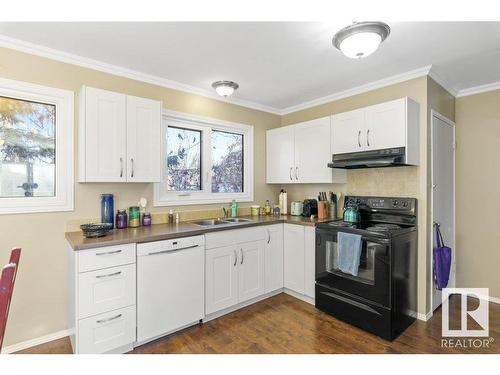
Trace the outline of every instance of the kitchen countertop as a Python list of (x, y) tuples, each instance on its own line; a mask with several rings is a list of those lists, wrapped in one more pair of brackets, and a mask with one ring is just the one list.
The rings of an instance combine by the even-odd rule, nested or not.
[(203, 234), (216, 231), (238, 229), (262, 225), (266, 225), (276, 223), (288, 223), (292, 224), (313, 226), (318, 223), (333, 220), (331, 219), (317, 219), (311, 220), (308, 218), (300, 216), (282, 216), (240, 216), (249, 219), (253, 221), (242, 223), (209, 227), (205, 227), (194, 224), (191, 222), (181, 222), (177, 224), (154, 224), (148, 227), (144, 227), (120, 229), (115, 229), (109, 234), (105, 236), (97, 238), (84, 238), (82, 231), (70, 232), (66, 232), (65, 236), (71, 247), (75, 250), (83, 250), (87, 249), (107, 246), (120, 245), (128, 243), (139, 243), (170, 239)]

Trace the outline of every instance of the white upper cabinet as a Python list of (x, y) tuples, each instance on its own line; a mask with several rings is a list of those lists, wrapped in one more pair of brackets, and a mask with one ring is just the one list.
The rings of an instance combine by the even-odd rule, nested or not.
[(160, 182), (161, 112), (161, 102), (84, 86), (80, 94), (79, 153), (79, 182)]
[(79, 160), (80, 166), (80, 180), (95, 182), (93, 181), (117, 182), (126, 181), (126, 96), (118, 93), (88, 87), (84, 87), (81, 92), (80, 105), (80, 131), (79, 135), (80, 147), (80, 156)]
[(331, 160), (332, 156), (330, 140), (331, 136), (331, 130), (330, 117), (325, 117), (293, 125), (270, 130), (267, 131), (266, 158), (267, 166), (266, 183), (344, 183), (346, 179), (345, 171), (331, 169), (327, 165)]
[(268, 130), (266, 136), (266, 143), (267, 183), (291, 183), (295, 181), (294, 148), (294, 132), (292, 127), (284, 127), (275, 129)]
[(365, 108), (355, 110), (338, 114), (332, 116), (332, 136), (331, 140), (332, 148), (332, 154), (338, 154), (361, 151), (365, 142)]
[(413, 165), (418, 165), (419, 159), (419, 104), (407, 97), (343, 113), (332, 115), (332, 154), (338, 154), (403, 147), (405, 148), (406, 164)]
[(365, 145), (367, 149), (374, 150), (398, 147), (405, 147), (406, 123), (405, 117), (406, 113), (405, 98), (367, 107), (365, 113), (366, 122), (365, 139)]
[(143, 98), (131, 96), (127, 96), (127, 165), (129, 165), (127, 179), (128, 181), (139, 182), (160, 182), (160, 163), (161, 159), (160, 155), (161, 123), (161, 102)]

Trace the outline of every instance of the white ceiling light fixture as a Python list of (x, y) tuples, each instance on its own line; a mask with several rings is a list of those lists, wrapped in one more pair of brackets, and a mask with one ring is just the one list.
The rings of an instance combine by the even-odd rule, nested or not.
[(232, 95), (236, 89), (240, 86), (236, 83), (232, 81), (228, 81), (222, 80), (224, 81), (217, 81), (212, 84), (212, 86), (220, 96), (224, 97), (228, 97)]
[(390, 33), (390, 27), (386, 24), (382, 22), (357, 22), (338, 31), (334, 36), (332, 42), (334, 46), (342, 52), (346, 57), (360, 59), (370, 55), (377, 50), (380, 44), (387, 38)]

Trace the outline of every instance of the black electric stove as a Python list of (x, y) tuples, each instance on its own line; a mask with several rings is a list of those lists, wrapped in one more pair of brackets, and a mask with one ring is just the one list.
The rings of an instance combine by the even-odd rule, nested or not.
[[(417, 291), (417, 200), (412, 198), (367, 197), (346, 196), (344, 206), (357, 206), (362, 220), (358, 223), (351, 223), (340, 220), (317, 224), (316, 231), (316, 307), (336, 317), (392, 341), (415, 320)], [(338, 266), (338, 241), (337, 237), (339, 232), (356, 234), (360, 236), (362, 245), (359, 266), (355, 275), (342, 272)]]

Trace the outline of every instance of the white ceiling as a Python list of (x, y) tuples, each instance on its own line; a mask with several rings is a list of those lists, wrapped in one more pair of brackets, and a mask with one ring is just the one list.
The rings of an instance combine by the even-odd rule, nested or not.
[(325, 23), (274, 22), (226, 23), (219, 22), (207, 23), (170, 22), (152, 23), (106, 23), (0, 23), (0, 34), (53, 49), (103, 62), (171, 81), (209, 93), (211, 82), (218, 80), (234, 80), (240, 85), (232, 100), (243, 102), (247, 101), (278, 112), (285, 112), (291, 107), (375, 81), (431, 65), (434, 73), (452, 90), (456, 91), (500, 81), (500, 22), (431, 22), (389, 23), (392, 33), (376, 53), (362, 60), (347, 59), (331, 45), (331, 39), (336, 30), (344, 26)]

